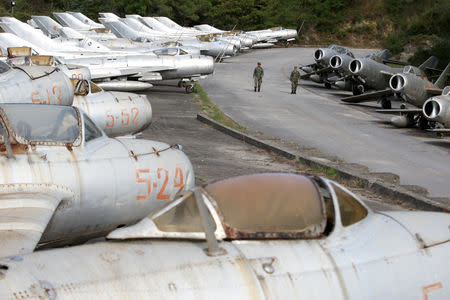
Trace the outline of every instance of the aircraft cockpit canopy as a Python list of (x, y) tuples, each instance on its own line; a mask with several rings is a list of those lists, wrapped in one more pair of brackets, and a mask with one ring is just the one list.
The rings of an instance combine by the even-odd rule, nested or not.
[(272, 31), (278, 31), (283, 30), (286, 28), (280, 27), (273, 27), (269, 29)]
[(15, 142), (22, 144), (64, 145), (69, 144), (75, 144), (80, 138), (80, 119), (78, 111), (69, 106), (44, 105), (38, 104), (4, 104), (0, 106), (0, 114), (4, 122), (7, 126), (10, 137), (14, 138)]
[(403, 69), (403, 73), (406, 74), (413, 74), (419, 76), (423, 75), (422, 74), (422, 72), (419, 68), (412, 66), (405, 66)]
[(152, 51), (157, 55), (168, 56), (183, 55), (187, 54), (187, 52), (181, 49), (175, 48), (161, 48), (163, 49), (159, 49)]
[(171, 41), (169, 42), (165, 42), (161, 44), (164, 47), (177, 47), (181, 46), (181, 43), (175, 41)]
[[(287, 174), (258, 174), (254, 175), (236, 177), (220, 181), (204, 186), (203, 192), (215, 207), (225, 231), (227, 239), (256, 239), (267, 238), (272, 239), (289, 238), (308, 238), (319, 237), (324, 231), (327, 219), (324, 199), (319, 191), (318, 186), (309, 177)], [(194, 194), (186, 195), (182, 201), (161, 213), (155, 214), (152, 218), (158, 230), (168, 232), (202, 232), (202, 225)], [(213, 217), (209, 215), (210, 223), (214, 223)]]
[(333, 44), (328, 47), (328, 48), (333, 50), (340, 54), (343, 54), (348, 55), (354, 58), (354, 56), (352, 52), (347, 49), (343, 47), (338, 45)]
[(295, 235), (308, 232), (314, 227), (314, 232), (319, 232), (325, 218), (325, 211), (324, 202), (317, 187), (309, 178), (295, 175), (279, 174), (262, 174), (250, 176), (236, 177), (207, 185), (205, 189), (216, 202), (223, 219), (224, 224), (238, 237), (255, 238), (266, 235), (276, 235), (282, 233)]
[(75, 79), (72, 78), (70, 79), (74, 88), (74, 94), (78, 96), (85, 96), (89, 94), (89, 93), (93, 94), (95, 93), (102, 92), (103, 90), (93, 82), (85, 80)]
[(214, 37), (211, 35), (199, 35), (197, 36), (198, 40), (205, 42), (210, 42), (214, 41)]

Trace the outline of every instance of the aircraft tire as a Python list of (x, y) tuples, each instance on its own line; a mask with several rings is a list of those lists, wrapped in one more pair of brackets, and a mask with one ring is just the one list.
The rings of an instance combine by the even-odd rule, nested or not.
[(392, 108), (391, 101), (386, 99), (387, 98), (383, 98), (381, 101), (381, 105), (383, 109), (390, 109)]
[(185, 89), (187, 94), (189, 94), (193, 92), (194, 90), (194, 85), (186, 85)]
[(325, 88), (330, 89), (331, 89), (331, 84), (327, 82), (324, 83), (325, 87)]
[(419, 120), (418, 124), (420, 129), (424, 130), (430, 128), (429, 123), (427, 119), (423, 117), (420, 117)]

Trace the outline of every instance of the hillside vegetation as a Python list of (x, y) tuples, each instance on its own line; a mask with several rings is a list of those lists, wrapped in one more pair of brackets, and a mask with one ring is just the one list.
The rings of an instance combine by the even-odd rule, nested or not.
[[(436, 55), (440, 60), (440, 67), (445, 66), (449, 60), (450, 46), (450, 1), (446, 0), (297, 0), (188, 0), (181, 1), (175, 0), (113, 0), (109, 1), (99, 0), (35, 0), (30, 1), (16, 0), (14, 16), (24, 21), (34, 14), (49, 14), (53, 11), (79, 10), (95, 20), (99, 11), (111, 11), (122, 16), (126, 14), (157, 15), (167, 16), (184, 26), (207, 23), (225, 30), (234, 29), (251, 30), (277, 26), (301, 29), (299, 44), (311, 45), (335, 43), (357, 47), (387, 47), (395, 54), (414, 63), (418, 63), (430, 55)], [(3, 1), (0, 10), (0, 15), (11, 15), (9, 1)]]

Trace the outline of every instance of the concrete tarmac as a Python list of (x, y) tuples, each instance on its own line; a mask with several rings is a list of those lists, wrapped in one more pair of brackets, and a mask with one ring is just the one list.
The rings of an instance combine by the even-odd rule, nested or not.
[[(313, 63), (312, 55), (315, 49), (309, 48), (275, 48), (264, 50), (257, 50), (228, 59), (224, 63), (216, 64), (215, 74), (200, 83), (212, 100), (233, 119), (251, 131), (264, 133), (266, 136), (280, 138), (306, 148), (313, 147), (328, 157), (337, 157), (349, 163), (355, 163), (369, 168), (371, 172), (388, 172), (400, 175), (400, 184), (423, 187), (428, 190), (429, 196), (449, 204), (450, 190), (450, 138), (438, 139), (432, 134), (423, 132), (418, 129), (398, 129), (386, 123), (391, 117), (373, 112), (374, 108), (381, 108), (375, 102), (358, 106), (344, 104), (338, 99), (351, 92), (343, 92), (336, 89), (327, 90), (321, 85), (302, 80), (296, 95), (290, 95), (290, 83), (288, 77), (294, 65)], [(252, 72), (258, 61), (261, 61), (265, 72), (261, 92), (256, 94), (253, 90)], [(369, 50), (355, 51), (356, 56), (376, 52)]]

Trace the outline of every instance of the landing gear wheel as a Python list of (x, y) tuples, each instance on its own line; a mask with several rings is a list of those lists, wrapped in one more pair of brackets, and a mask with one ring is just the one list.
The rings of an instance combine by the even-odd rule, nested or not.
[(384, 97), (381, 101), (381, 105), (383, 109), (391, 109), (392, 105), (391, 107), (391, 101), (390, 101), (385, 98)]
[(324, 83), (325, 88), (330, 89), (331, 89), (331, 84), (327, 82)]
[(360, 95), (364, 93), (364, 87), (363, 85), (359, 85), (353, 84), (352, 87), (352, 91), (353, 95)]
[(178, 87), (180, 88), (183, 87), (184, 82), (180, 80), (178, 83)]
[(400, 105), (400, 109), (406, 109), (406, 105), (407, 104), (403, 103)]
[(424, 130), (430, 128), (429, 123), (427, 119), (423, 117), (420, 117), (418, 124), (420, 129)]
[(186, 85), (185, 89), (187, 94), (194, 92), (194, 84), (188, 84), (190, 85)]
[(288, 48), (290, 44), (290, 43), (288, 40), (285, 44), (285, 47)]

